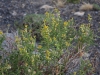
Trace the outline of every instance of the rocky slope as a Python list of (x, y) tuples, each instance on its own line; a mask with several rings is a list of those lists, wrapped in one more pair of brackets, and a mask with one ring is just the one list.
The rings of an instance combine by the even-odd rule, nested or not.
[[(4, 33), (7, 29), (9, 24), (10, 26), (10, 30), (12, 30), (17, 29), (14, 26), (14, 25), (16, 22), (17, 21), (21, 23), (23, 20), (23, 18), (25, 15), (34, 13), (41, 14), (45, 13), (45, 11), (39, 8), (43, 5), (46, 4), (53, 6), (55, 5), (53, 4), (52, 4), (51, 0), (1, 0), (0, 3), (0, 29), (4, 31)], [(89, 13), (92, 17), (92, 21), (91, 23), (92, 27), (91, 27), (94, 31), (95, 34), (99, 36), (100, 36), (100, 11), (93, 11), (95, 10), (89, 11), (84, 11), (85, 14), (82, 16), (80, 16), (74, 15), (74, 13), (79, 11), (79, 7), (80, 7), (83, 1), (87, 3), (90, 2), (88, 3), (95, 4), (93, 3), (100, 5), (100, 1), (98, 0), (81, 0), (81, 2), (77, 4), (71, 4), (73, 3), (67, 4), (62, 8), (59, 8), (60, 12), (61, 10), (61, 15), (62, 19), (67, 20), (73, 18), (74, 18), (75, 24), (75, 25), (79, 25), (83, 23), (88, 23), (88, 15)], [(95, 75), (100, 75), (100, 63), (97, 64), (96, 62), (100, 62), (100, 39), (95, 36), (94, 39), (95, 37), (95, 44), (93, 48), (92, 46), (91, 53), (91, 57), (89, 58), (93, 59), (94, 62), (95, 60), (95, 65), (99, 65), (95, 68), (97, 69), (97, 74)]]

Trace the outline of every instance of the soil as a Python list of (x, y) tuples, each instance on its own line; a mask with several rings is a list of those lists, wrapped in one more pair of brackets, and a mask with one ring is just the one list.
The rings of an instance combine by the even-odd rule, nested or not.
[[(51, 1), (53, 0), (1, 0), (0, 3), (0, 29), (4, 31), (5, 32), (8, 28), (9, 24), (10, 26), (10, 30), (14, 30), (16, 29), (14, 25), (17, 22), (15, 21), (21, 22), (23, 21), (23, 17), (28, 14), (36, 13), (39, 14), (44, 14), (45, 12), (45, 11), (40, 9), (41, 6), (45, 4), (47, 4), (53, 6), (52, 2)], [(72, 18), (74, 19), (75, 23), (75, 25), (79, 25), (83, 23), (88, 23), (87, 17), (88, 19), (88, 15), (89, 13), (92, 17), (92, 21), (91, 23), (92, 25), (92, 29), (93, 29), (95, 34), (98, 36), (100, 36), (100, 11), (93, 11), (95, 10), (89, 11), (85, 11), (85, 15), (83, 16), (77, 16), (72, 13), (74, 10), (75, 12), (79, 11), (79, 8), (83, 1), (87, 3), (96, 4), (100, 5), (100, 0), (81, 0), (81, 2), (76, 4), (70, 3), (66, 4), (63, 8), (59, 8), (60, 12), (61, 10), (61, 15), (62, 19), (67, 20), (71, 19)], [(91, 60), (93, 57), (95, 62), (96, 61), (100, 62), (100, 39), (95, 36), (94, 39), (95, 37), (94, 43), (95, 41), (95, 45), (92, 47), (91, 52)], [(96, 64), (99, 66), (96, 67), (97, 71), (95, 75), (100, 75), (100, 63)], [(95, 58), (96, 57), (98, 58)]]

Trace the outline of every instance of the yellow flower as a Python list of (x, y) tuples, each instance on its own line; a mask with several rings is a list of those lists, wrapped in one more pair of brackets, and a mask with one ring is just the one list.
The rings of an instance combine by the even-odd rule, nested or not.
[(46, 59), (48, 60), (52, 59), (48, 56), (46, 56)]
[(27, 34), (27, 28), (26, 28), (24, 30)]
[(28, 41), (28, 38), (24, 37), (23, 38), (24, 41)]
[(49, 17), (49, 13), (47, 12), (44, 14), (48, 17)]
[(93, 65), (91, 63), (87, 65), (91, 67)]
[(65, 38), (66, 36), (66, 34), (62, 34), (62, 37)]
[(50, 51), (48, 50), (46, 50), (46, 56), (50, 56)]
[(59, 10), (55, 8), (54, 10), (55, 12), (59, 12)]
[(20, 51), (24, 49), (23, 48), (19, 48)]
[(84, 34), (85, 30), (85, 27), (83, 23), (80, 27), (81, 30)]
[(48, 29), (48, 26), (44, 25), (44, 29)]
[(25, 63), (26, 68), (28, 65), (28, 63)]
[(92, 17), (89, 13), (88, 15), (88, 20), (91, 21), (92, 19)]
[(50, 42), (52, 42), (52, 39), (50, 37)]
[(29, 25), (25, 25), (25, 28), (29, 27), (27, 26)]
[(3, 35), (3, 33), (1, 29), (0, 31), (0, 35)]
[(30, 40), (33, 41), (34, 40), (33, 37), (30, 37)]
[(76, 75), (76, 72), (74, 72), (74, 75)]
[(44, 37), (42, 38), (49, 39), (50, 35), (50, 31), (48, 26), (44, 25), (44, 26), (41, 30), (41, 35)]
[(68, 23), (66, 20), (64, 23), (64, 27), (65, 27), (69, 24)]
[(52, 53), (48, 50), (46, 50), (46, 59), (48, 60), (52, 59), (50, 57), (50, 53)]
[(46, 25), (46, 20), (43, 20), (43, 24)]
[(15, 36), (15, 42), (20, 42), (21, 40), (22, 39), (17, 36)]
[(47, 13), (49, 12), (45, 12), (45, 15), (49, 14)]
[(57, 40), (54, 36), (53, 39), (53, 40)]
[(60, 24), (56, 23), (55, 26), (56, 27)]
[(43, 47), (40, 45), (38, 45), (38, 49), (41, 49)]
[(67, 47), (71, 45), (70, 44), (69, 42), (66, 42), (66, 45)]

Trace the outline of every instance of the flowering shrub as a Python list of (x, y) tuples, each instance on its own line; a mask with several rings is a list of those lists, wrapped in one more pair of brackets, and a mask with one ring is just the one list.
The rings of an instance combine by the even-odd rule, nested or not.
[[(9, 57), (5, 59), (5, 63), (2, 63), (2, 65), (0, 65), (1, 69), (0, 70), (0, 75), (56, 75), (63, 75), (67, 65), (71, 60), (69, 60), (75, 57), (81, 58), (82, 56), (82, 52), (85, 52), (85, 48), (91, 45), (91, 44), (93, 40), (93, 34), (89, 26), (90, 25), (87, 25), (83, 24), (79, 26), (79, 29), (78, 29), (74, 26), (74, 22), (73, 18), (67, 21), (63, 21), (60, 17), (60, 13), (56, 8), (54, 12), (55, 13), (50, 13), (46, 12), (45, 15), (45, 19), (44, 17), (43, 23), (40, 28), (40, 34), (42, 38), (42, 39), (37, 46), (36, 43), (36, 36), (32, 36), (31, 32), (32, 32), (31, 28), (29, 31), (28, 25), (25, 25), (25, 27), (23, 30), (19, 30), (19, 36), (16, 36), (15, 43), (15, 44), (17, 47), (15, 51), (13, 52), (12, 53)], [(88, 71), (88, 72), (91, 71), (90, 68), (93, 66), (91, 66), (84, 71), (84, 66), (88, 65), (90, 63), (88, 63), (85, 65), (82, 63), (83, 66), (79, 69), (82, 70), (85, 74), (83, 75), (86, 75), (87, 69), (89, 69)], [(71, 73), (73, 74), (74, 73), (74, 75), (82, 73), (79, 71), (75, 72)], [(59, 61), (62, 59), (64, 61)], [(72, 48), (73, 50), (70, 49)], [(64, 59), (63, 57), (64, 55)]]

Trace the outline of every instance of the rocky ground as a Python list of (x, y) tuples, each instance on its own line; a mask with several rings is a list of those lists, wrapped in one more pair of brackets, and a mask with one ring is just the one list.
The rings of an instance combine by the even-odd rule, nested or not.
[[(22, 22), (24, 16), (28, 14), (36, 13), (39, 14), (43, 14), (44, 12), (44, 10), (40, 9), (41, 6), (45, 4), (47, 4), (53, 6), (52, 2), (50, 1), (52, 0), (1, 0), (0, 3), (0, 29), (4, 31), (5, 32), (10, 24), (10, 30), (12, 30), (17, 29), (14, 26), (14, 24), (17, 22), (15, 21)], [(73, 3), (66, 4), (63, 8), (59, 8), (59, 9), (61, 12), (61, 16), (64, 20), (68, 20), (69, 19), (74, 18), (76, 26), (77, 25), (79, 25), (83, 23), (88, 23), (87, 17), (88, 19), (88, 15), (89, 13), (92, 17), (92, 21), (91, 23), (92, 25), (92, 29), (94, 30), (95, 34), (97, 34), (99, 37), (100, 33), (100, 11), (83, 11), (86, 13), (82, 16), (78, 16), (73, 14), (73, 12), (75, 12), (79, 11), (79, 7), (80, 7), (83, 1), (89, 3), (93, 3), (91, 4), (95, 3), (99, 5), (100, 5), (100, 1), (98, 0), (84, 0), (79, 3), (77, 4), (71, 4)], [(96, 45), (94, 45), (93, 49), (92, 47), (91, 56), (91, 60), (92, 58), (95, 62), (95, 65), (97, 65), (96, 70), (97, 68), (97, 74), (95, 75), (100, 75), (100, 63), (97, 64), (97, 62), (100, 62), (100, 39), (95, 36), (95, 40), (94, 40)]]

